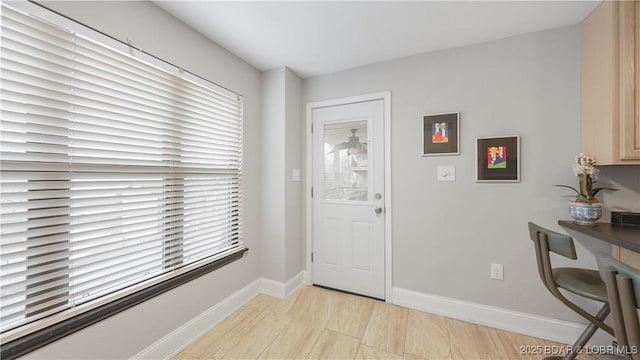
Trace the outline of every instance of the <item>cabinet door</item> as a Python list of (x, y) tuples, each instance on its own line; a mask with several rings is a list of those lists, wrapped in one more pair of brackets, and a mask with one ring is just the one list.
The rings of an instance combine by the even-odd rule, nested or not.
[(582, 25), (582, 67), (581, 115), (582, 119), (581, 134), (581, 151), (597, 158), (599, 164), (610, 165), (619, 162), (618, 131), (617, 123), (619, 117), (618, 82), (619, 70), (618, 61), (619, 3), (615, 1), (604, 1), (584, 21)]
[(612, 257), (632, 267), (640, 269), (640, 254), (630, 250), (616, 246), (612, 246)]
[(620, 107), (620, 160), (635, 160), (640, 159), (640, 70), (639, 66), (640, 52), (640, 3), (636, 1), (620, 1), (620, 8)]

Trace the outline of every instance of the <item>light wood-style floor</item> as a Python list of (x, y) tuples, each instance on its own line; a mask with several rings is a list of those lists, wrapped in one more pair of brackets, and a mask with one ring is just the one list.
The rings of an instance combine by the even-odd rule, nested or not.
[[(174, 359), (419, 359), (541, 359), (547, 345), (547, 351), (557, 351), (562, 345), (543, 340), (426, 313), (358, 296), (341, 293), (316, 287), (306, 287), (299, 290), (285, 301), (264, 295), (259, 295), (178, 354)], [(597, 359), (593, 356), (581, 355), (577, 359)], [(535, 355), (522, 355), (523, 350), (532, 350)]]

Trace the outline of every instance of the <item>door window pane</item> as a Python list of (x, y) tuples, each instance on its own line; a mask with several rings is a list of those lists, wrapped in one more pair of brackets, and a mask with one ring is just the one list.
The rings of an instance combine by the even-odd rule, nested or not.
[(324, 128), (324, 199), (331, 200), (341, 200), (368, 201), (368, 161), (367, 152), (368, 148), (367, 135), (367, 120), (326, 124)]

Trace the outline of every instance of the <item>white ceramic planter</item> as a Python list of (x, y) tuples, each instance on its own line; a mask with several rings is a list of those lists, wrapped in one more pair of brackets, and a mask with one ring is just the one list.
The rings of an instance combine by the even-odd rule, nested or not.
[(602, 204), (598, 203), (593, 204), (589, 204), (576, 202), (569, 202), (569, 206), (570, 214), (576, 223), (587, 225), (591, 225), (601, 218), (602, 214)]

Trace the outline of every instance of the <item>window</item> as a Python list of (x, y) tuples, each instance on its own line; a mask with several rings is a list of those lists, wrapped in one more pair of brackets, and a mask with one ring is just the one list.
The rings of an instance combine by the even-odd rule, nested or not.
[(102, 44), (115, 42), (99, 34), (88, 36), (67, 28), (79, 27), (64, 18), (52, 24), (31, 15), (22, 8), (44, 10), (27, 2), (18, 10), (2, 5), (1, 80), (1, 209), (0, 310), (3, 344), (48, 326), (96, 308), (245, 250), (242, 240), (242, 97), (236, 94), (173, 68), (139, 51), (117, 44), (120, 49)]

